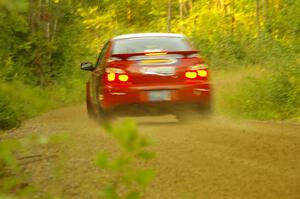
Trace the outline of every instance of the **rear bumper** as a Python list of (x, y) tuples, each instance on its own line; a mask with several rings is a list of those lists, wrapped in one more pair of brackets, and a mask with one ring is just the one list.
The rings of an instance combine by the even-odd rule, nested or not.
[[(156, 104), (169, 104), (186, 103), (190, 103), (209, 104), (211, 101), (211, 88), (208, 82), (182, 82), (184, 83), (173, 85), (118, 85), (108, 85), (103, 88), (103, 96), (100, 97), (101, 105), (103, 109), (107, 110), (116, 108), (120, 106), (135, 104), (153, 105)], [(171, 96), (170, 100), (164, 101), (149, 101), (148, 92), (154, 90), (168, 90), (171, 92)]]

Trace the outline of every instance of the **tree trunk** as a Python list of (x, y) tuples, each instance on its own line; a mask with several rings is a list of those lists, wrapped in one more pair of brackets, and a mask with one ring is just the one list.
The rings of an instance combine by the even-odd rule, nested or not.
[(214, 6), (218, 9), (222, 9), (224, 7), (224, 3), (223, 0), (217, 0), (216, 2), (216, 6)]
[(43, 19), (45, 28), (44, 33), (45, 31), (45, 36), (47, 41), (50, 41), (50, 18), (49, 14), (50, 6), (49, 0), (45, 0), (43, 7)]
[(58, 17), (56, 17), (54, 21), (52, 32), (51, 36), (51, 40), (54, 41), (56, 34), (58, 21)]
[(180, 20), (180, 30), (182, 34), (183, 31), (183, 2), (182, 1), (184, 0), (179, 0), (179, 6)]
[(35, 10), (35, 5), (34, 7), (35, 3), (34, 0), (29, 0), (28, 16), (28, 23), (30, 27), (31, 32), (36, 32), (35, 25), (35, 15), (36, 11)]
[(257, 30), (257, 37), (260, 38), (261, 31), (260, 26), (260, 0), (256, 0), (256, 24), (257, 28), (256, 26)]
[(127, 0), (127, 7), (128, 5), (127, 10), (127, 22), (129, 26), (133, 24), (133, 18), (132, 7), (131, 9), (132, 4), (131, 0)]
[(188, 1), (189, 7), (189, 11), (192, 12), (193, 8), (193, 1), (191, 0)]
[(171, 0), (168, 0), (168, 9), (167, 24), (167, 32), (171, 32), (171, 11), (172, 5)]
[(270, 4), (269, 0), (264, 0), (264, 27), (266, 32), (272, 34), (271, 18), (270, 15)]

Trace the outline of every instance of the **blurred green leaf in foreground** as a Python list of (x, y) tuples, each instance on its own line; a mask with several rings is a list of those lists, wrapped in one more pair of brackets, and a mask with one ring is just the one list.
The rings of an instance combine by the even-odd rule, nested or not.
[(144, 191), (155, 175), (154, 171), (150, 169), (139, 168), (139, 164), (140, 160), (148, 161), (154, 158), (155, 154), (146, 149), (151, 143), (149, 140), (142, 135), (138, 133), (136, 125), (133, 120), (126, 120), (116, 123), (106, 125), (105, 129), (110, 136), (117, 142), (120, 147), (119, 153), (116, 155), (110, 155), (103, 152), (99, 153), (96, 159), (96, 163), (98, 167), (110, 173), (110, 178), (106, 186), (103, 190), (103, 197), (107, 199), (117, 199), (121, 198), (128, 199), (135, 199), (140, 198)]

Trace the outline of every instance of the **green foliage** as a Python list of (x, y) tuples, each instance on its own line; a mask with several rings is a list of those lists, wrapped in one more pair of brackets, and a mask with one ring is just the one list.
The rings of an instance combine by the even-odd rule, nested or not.
[(240, 102), (236, 108), (241, 111), (242, 115), (249, 117), (263, 119), (279, 119), (292, 118), (299, 119), (300, 113), (300, 86), (299, 66), (293, 65), (285, 65), (284, 68), (276, 66), (270, 71), (270, 73), (263, 78), (254, 79), (250, 79), (244, 82), (241, 86), (241, 90), (236, 97)]
[(135, 123), (131, 120), (126, 120), (112, 125), (106, 125), (106, 131), (117, 141), (120, 148), (119, 154), (114, 157), (105, 153), (99, 153), (96, 159), (96, 163), (100, 168), (110, 172), (112, 176), (107, 185), (103, 191), (103, 197), (109, 199), (116, 199), (120, 198), (129, 199), (136, 199), (140, 198), (143, 190), (147, 187), (154, 176), (154, 171), (147, 169), (140, 169), (134, 166), (140, 160), (149, 160), (155, 157), (153, 153), (145, 149), (150, 144), (149, 140), (144, 137), (138, 133)]
[(9, 101), (2, 96), (0, 95), (1, 100), (0, 103), (0, 129), (8, 129), (19, 126), (20, 122), (15, 112), (10, 106), (10, 105)]
[(81, 32), (82, 24), (75, 12), (79, 4), (73, 5), (65, 1), (54, 1), (20, 0), (16, 1), (0, 0), (0, 27), (3, 31), (0, 34), (0, 75), (1, 79), (0, 86), (1, 99), (0, 104), (0, 129), (5, 129), (19, 126), (21, 120), (31, 117), (55, 107), (66, 105), (76, 102), (82, 102), (84, 95), (84, 81), (87, 77), (78, 70), (81, 57), (89, 55), (89, 51), (86, 47), (83, 33)]
[(84, 97), (84, 84), (79, 81), (73, 80), (73, 82), (66, 83), (65, 85), (59, 85), (43, 89), (39, 87), (34, 87), (30, 85), (25, 85), (21, 82), (14, 81), (10, 83), (0, 82), (0, 98), (1, 96), (0, 105), (0, 129), (7, 129), (19, 126), (20, 121), (37, 115), (44, 112), (57, 107), (74, 104), (75, 103), (82, 102)]
[(247, 118), (268, 119), (280, 119), (280, 120), (288, 118), (300, 121), (300, 78), (299, 63), (295, 62), (293, 64), (285, 62), (287, 60), (277, 60), (277, 64), (272, 63), (256, 66), (252, 65), (242, 68), (235, 66), (232, 68), (237, 72), (219, 71), (224, 78), (231, 79), (224, 82), (220, 81), (218, 76), (216, 82), (217, 89), (220, 89), (216, 94), (217, 107), (218, 111), (229, 115)]
[[(1, 124), (7, 128), (20, 125), (18, 121), (35, 115), (51, 108), (82, 100), (86, 75), (78, 70), (79, 63), (89, 59), (96, 60), (97, 54), (104, 42), (116, 35), (128, 33), (145, 32), (163, 32), (167, 31), (167, 25), (171, 23), (171, 32), (184, 33), (190, 38), (195, 48), (200, 49), (201, 53), (212, 67), (223, 69), (235, 66), (251, 65), (272, 66), (278, 62), (285, 63), (280, 65), (276, 71), (281, 71), (285, 73), (284, 67), (295, 64), (295, 57), (299, 56), (300, 36), (299, 11), (300, 1), (288, 0), (260, 1), (257, 6), (256, 1), (244, 0), (237, 1), (195, 0), (169, 1), (173, 5), (168, 5), (168, 1), (146, 0), (135, 1), (129, 0), (114, 0), (110, 1), (86, 0), (75, 1), (55, 0), (48, 1), (30, 0), (0, 0), (0, 65), (1, 84), (8, 85), (4, 92), (9, 97), (1, 102)], [(274, 83), (249, 80), (248, 85), (252, 85), (266, 95), (271, 96), (272, 92), (279, 93), (279, 86), (274, 89), (270, 89)], [(297, 88), (293, 86), (292, 94), (276, 95), (287, 101), (286, 95), (297, 96)], [(274, 118), (294, 117), (294, 113), (276, 115), (272, 114)], [(234, 109), (247, 106), (237, 99)], [(296, 112), (295, 103), (289, 103), (290, 112)], [(254, 96), (250, 95), (242, 95), (251, 101), (255, 101)], [(278, 75), (271, 70), (270, 74), (275, 75), (271, 79), (279, 79)], [(171, 6), (171, 18), (168, 24), (168, 10)], [(26, 91), (15, 95), (15, 88)], [(275, 105), (277, 98), (269, 96), (268, 100), (274, 100)], [(254, 112), (250, 117), (259, 117)], [(294, 77), (298, 83), (298, 75)], [(24, 105), (20, 99), (25, 99)], [(246, 108), (248, 112), (252, 108)]]

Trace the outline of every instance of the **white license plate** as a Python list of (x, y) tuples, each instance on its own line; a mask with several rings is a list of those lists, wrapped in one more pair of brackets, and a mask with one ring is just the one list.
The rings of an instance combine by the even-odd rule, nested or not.
[(142, 73), (147, 74), (151, 74), (165, 76), (170, 76), (175, 74), (175, 67), (142, 67), (141, 70)]
[(163, 90), (159, 91), (148, 91), (148, 100), (151, 101), (167, 101), (171, 100), (171, 91), (167, 90)]

